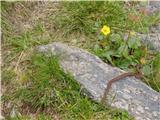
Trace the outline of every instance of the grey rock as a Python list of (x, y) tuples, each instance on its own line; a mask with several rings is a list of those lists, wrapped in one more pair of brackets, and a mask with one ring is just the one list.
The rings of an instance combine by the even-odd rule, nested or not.
[(141, 41), (149, 47), (147, 48), (150, 48), (152, 50), (160, 51), (160, 30), (159, 33), (155, 33), (143, 34), (139, 34), (136, 36), (140, 37)]
[(157, 33), (158, 34), (159, 33), (160, 35), (160, 24), (158, 24), (158, 25), (150, 27), (150, 32), (153, 33)]
[[(138, 33), (138, 37), (140, 37), (140, 38), (144, 44), (145, 44), (152, 50), (160, 51), (160, 25), (159, 21), (156, 25), (152, 26), (149, 27), (149, 33), (145, 34), (142, 34)], [(140, 2), (142, 3), (138, 4), (137, 9), (145, 8), (148, 13), (149, 16), (153, 15), (154, 13), (158, 13), (157, 16), (159, 19), (160, 17), (160, 1), (148, 1), (148, 4), (144, 6), (143, 7), (144, 2)]]
[[(120, 74), (124, 73), (125, 71), (115, 67), (113, 67), (105, 63), (96, 56), (84, 50), (78, 48), (72, 47), (70, 47), (64, 44), (60, 43), (55, 43), (51, 44), (42, 46), (39, 46), (37, 50), (47, 55), (51, 55), (51, 54), (59, 56), (61, 67), (67, 72), (71, 73), (74, 77), (77, 82), (81, 84), (82, 88), (86, 89), (84, 91), (89, 97), (98, 102), (100, 102), (102, 97), (104, 93), (104, 91), (107, 86), (108, 81), (113, 78)], [(110, 90), (109, 94), (108, 94), (105, 103), (111, 106), (125, 110), (126, 110), (138, 120), (160, 120), (160, 93), (159, 93), (155, 91), (140, 80), (135, 78), (136, 77), (127, 77), (122, 80), (115, 82)]]
[(158, 9), (160, 9), (160, 1), (149, 1), (149, 5)]
[[(153, 26), (150, 28), (150, 32), (147, 34), (137, 33), (135, 34), (137, 38), (139, 38), (141, 42), (147, 46), (147, 48), (149, 48), (151, 50), (155, 51), (159, 51), (160, 53), (160, 24), (156, 25), (158, 26)], [(127, 40), (128, 38), (128, 34), (124, 34), (124, 40)]]

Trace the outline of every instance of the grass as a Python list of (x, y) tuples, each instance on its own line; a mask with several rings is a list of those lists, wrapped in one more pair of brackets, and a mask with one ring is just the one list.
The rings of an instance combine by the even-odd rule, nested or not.
[(11, 44), (14, 48), (15, 51), (18, 52), (25, 50), (26, 50), (37, 45), (44, 44), (48, 43), (50, 39), (50, 37), (48, 36), (44, 36), (45, 33), (46, 35), (45, 30), (42, 26), (41, 27), (38, 23), (38, 25), (34, 27), (31, 31), (28, 31), (12, 38), (10, 44), (11, 42)]
[[(130, 8), (127, 10), (127, 5), (122, 2), (91, 2), (87, 2), (62, 2), (63, 8), (60, 15), (57, 15), (55, 20), (58, 23), (58, 27), (65, 30), (64, 35), (69, 35), (76, 32), (87, 35), (92, 40), (86, 49), (89, 49), (93, 53), (100, 57), (104, 61), (125, 70), (135, 70), (135, 65), (141, 65), (143, 74), (143, 80), (150, 86), (159, 92), (160, 88), (159, 79), (156, 77), (159, 73), (159, 69), (153, 65), (155, 59), (159, 59), (158, 54), (160, 54), (155, 52), (151, 59), (150, 50), (144, 45), (140, 42), (140, 38), (137, 37), (137, 32), (145, 34), (149, 32), (149, 27), (156, 25), (159, 21), (160, 17), (157, 11), (150, 16), (140, 11), (135, 11), (135, 7), (138, 3), (134, 2), (130, 4)], [(104, 24), (110, 27), (111, 31), (110, 35), (106, 36), (99, 32)], [(145, 59), (145, 64), (142, 64), (140, 60)], [(136, 35), (131, 35), (133, 33)], [(148, 71), (148, 73), (145, 72)]]
[[(103, 106), (90, 100), (86, 97), (81, 94), (81, 92), (80, 85), (68, 74), (64, 73), (62, 69), (60, 68), (57, 57), (53, 56), (49, 57), (45, 57), (44, 55), (35, 53), (31, 58), (29, 67), (26, 71), (24, 79), (21, 81), (27, 81), (28, 82), (24, 82), (22, 86), (17, 89), (10, 94), (3, 96), (2, 100), (5, 102), (6, 101), (12, 101), (14, 106), (12, 107), (17, 108), (18, 105), (18, 109), (15, 110), (17, 114), (16, 115), (15, 120), (19, 117), (23, 119), (23, 117), (18, 115), (18, 112), (23, 113), (25, 109), (26, 110), (27, 110), (29, 115), (29, 113), (40, 113), (42, 112), (49, 116), (50, 114), (50, 116), (54, 113), (58, 113), (61, 120), (62, 119), (95, 119), (97, 114), (101, 113), (103, 115), (98, 115), (103, 119), (105, 119), (106, 115), (108, 118), (113, 118), (117, 119), (118, 118), (131, 119), (126, 112), (122, 112), (115, 110), (111, 111), (115, 113), (114, 114), (109, 111)], [(41, 119), (50, 119), (52, 118), (47, 118), (44, 116), (42, 116)]]
[[(85, 96), (81, 94), (81, 88), (75, 81), (71, 75), (65, 73), (59, 66), (58, 59), (56, 56), (46, 57), (41, 54), (34, 53), (33, 48), (38, 45), (45, 44), (56, 41), (60, 41), (83, 48), (97, 55), (106, 62), (124, 69), (130, 69), (130, 61), (133, 65), (141, 62), (140, 61), (142, 55), (139, 51), (143, 51), (145, 47), (132, 42), (134, 37), (129, 39), (128, 43), (123, 41), (123, 34), (129, 34), (131, 31), (147, 33), (149, 27), (158, 23), (159, 17), (156, 13), (151, 16), (147, 16), (135, 10), (136, 2), (131, 2), (131, 8), (126, 10), (127, 6), (122, 2), (59, 2), (58, 4), (50, 2), (1, 2), (1, 11), (2, 15), (1, 19), (3, 36), (2, 37), (2, 94), (3, 92), (2, 100), (3, 114), (7, 119), (16, 120), (36, 119), (40, 120), (61, 119), (67, 120), (68, 119), (91, 119), (95, 120), (99, 119), (128, 120), (132, 119), (130, 115), (127, 112), (110, 108), (106, 108), (100, 104), (94, 102), (90, 100)], [(158, 91), (160, 90), (159, 76), (160, 60), (159, 53), (151, 53), (148, 49), (145, 58), (146, 62), (143, 66), (143, 71), (145, 74), (144, 81)], [(111, 29), (111, 34), (106, 37), (101, 34), (100, 30), (106, 23)], [(122, 52), (117, 53), (117, 49), (122, 47), (123, 44), (127, 45), (126, 54)], [(105, 52), (114, 53), (109, 56), (103, 56)], [(129, 52), (132, 48), (134, 54), (131, 58)], [(119, 61), (124, 61), (125, 65)], [(115, 47), (106, 48), (109, 46), (113, 46)], [(16, 115), (10, 115), (14, 113), (15, 111)]]
[(149, 17), (139, 12), (136, 12), (134, 7), (132, 4), (130, 9), (125, 8), (128, 7), (123, 3), (125, 2), (103, 2), (105, 1), (95, 2), (97, 1), (92, 2), (86, 1), (88, 2), (62, 2), (63, 9), (61, 10), (61, 14), (57, 15), (55, 20), (58, 24), (59, 27), (65, 29), (65, 34), (69, 34), (76, 31), (87, 34), (87, 35), (90, 34), (94, 35), (94, 33), (97, 33), (97, 29), (102, 27), (102, 26), (106, 24), (110, 26), (112, 30), (117, 32), (117, 30), (123, 31), (123, 32), (128, 30), (130, 31), (143, 32), (143, 33), (148, 32), (148, 30), (149, 26), (157, 24), (159, 20), (158, 16), (157, 18), (158, 13), (156, 13)]
[(148, 61), (144, 66), (142, 70), (145, 75), (144, 78), (143, 76), (145, 82), (155, 90), (159, 92), (160, 92), (160, 83), (159, 79), (160, 75), (160, 53), (158, 52), (159, 53), (155, 53), (155, 56), (149, 59), (148, 60)]

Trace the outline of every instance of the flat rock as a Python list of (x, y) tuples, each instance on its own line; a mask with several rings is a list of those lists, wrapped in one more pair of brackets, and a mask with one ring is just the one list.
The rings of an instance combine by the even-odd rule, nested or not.
[(155, 33), (143, 34), (139, 34), (136, 36), (140, 37), (141, 41), (149, 47), (147, 48), (150, 48), (152, 50), (160, 51), (160, 24), (159, 26), (159, 33)]
[(158, 1), (149, 1), (149, 5), (153, 7), (157, 7), (155, 8), (160, 9), (160, 1), (156, 0)]
[[(151, 50), (155, 50), (160, 52), (160, 22), (156, 23), (154, 26), (150, 26), (149, 28), (149, 32), (146, 34), (142, 34), (138, 33), (137, 36), (137, 37), (141, 37), (140, 38), (144, 44), (146, 44)], [(148, 4), (144, 6), (143, 7), (144, 2), (140, 2), (142, 3), (138, 4), (137, 9), (139, 9), (143, 8), (148, 11), (148, 14), (146, 15), (150, 16), (156, 13), (160, 13), (160, 1), (148, 1)], [(156, 17), (160, 19), (160, 14), (156, 14), (158, 15)]]
[[(113, 67), (105, 63), (100, 59), (96, 56), (84, 50), (74, 47), (70, 47), (64, 44), (60, 43), (52, 43), (54, 44), (42, 45), (44, 46), (39, 46), (37, 50), (47, 55), (51, 55), (51, 54), (59, 56), (61, 67), (67, 72), (71, 73), (74, 77), (75, 79), (85, 90), (86, 95), (92, 99), (98, 102), (100, 102), (103, 95), (106, 87), (109, 80), (115, 77), (120, 74), (124, 73), (125, 71), (115, 67)], [(138, 120), (160, 120), (160, 93), (159, 93), (155, 91), (140, 80), (135, 78), (136, 77), (128, 77), (114, 83), (113, 84), (108, 95), (107, 96), (105, 103), (113, 107), (119, 108), (125, 110), (126, 110)]]
[[(153, 27), (152, 26), (150, 32), (151, 30), (151, 32), (147, 34), (136, 33), (136, 37), (140, 39), (141, 42), (147, 46), (147, 48), (149, 48), (151, 50), (160, 52), (160, 23), (159, 26)], [(128, 36), (128, 34), (124, 34), (124, 40), (127, 40)]]

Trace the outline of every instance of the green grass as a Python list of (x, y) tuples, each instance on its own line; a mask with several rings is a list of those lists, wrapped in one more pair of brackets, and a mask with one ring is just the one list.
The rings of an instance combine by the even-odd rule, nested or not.
[[(149, 26), (157, 24), (160, 16), (156, 13), (149, 17), (144, 15), (139, 12), (136, 12), (134, 6), (130, 6), (132, 7), (128, 9), (125, 9), (125, 7), (124, 2), (112, 2), (96, 1), (92, 2), (88, 1), (86, 2), (61, 2), (61, 3), (63, 7), (60, 14), (58, 14), (54, 20), (58, 26), (59, 27), (63, 29), (65, 29), (64, 34), (69, 34), (73, 32), (77, 32), (77, 31), (81, 33), (90, 34), (94, 35), (94, 33), (97, 33), (97, 29), (99, 30), (102, 26), (106, 24), (111, 27), (111, 30), (116, 32), (123, 31), (123, 32), (127, 30), (132, 31), (147, 33), (148, 31)], [(138, 21), (134, 20), (134, 16), (135, 18), (138, 16), (140, 20)]]
[(23, 33), (12, 38), (11, 39), (10, 41), (12, 47), (13, 46), (15, 51), (18, 52), (29, 49), (37, 45), (44, 44), (48, 43), (50, 39), (49, 35), (48, 37), (45, 36), (44, 38), (44, 34), (46, 34), (45, 31), (45, 29), (41, 26), (39, 24), (35, 26), (31, 31), (26, 31), (28, 32)]
[[(31, 64), (25, 74), (26, 74), (28, 81), (28, 82), (14, 91), (12, 91), (12, 94), (4, 95), (2, 99), (4, 101), (12, 100), (13, 104), (14, 105), (12, 106), (17, 107), (19, 103), (22, 106), (18, 109), (19, 111), (18, 112), (22, 113), (23, 109), (29, 107), (29, 111), (32, 113), (39, 111), (40, 112), (46, 113), (46, 115), (51, 115), (53, 111), (58, 114), (60, 118), (65, 120), (68, 119), (68, 120), (75, 119), (95, 119), (96, 115), (97, 114), (101, 113), (102, 115), (98, 116), (103, 119), (108, 118), (112, 118), (116, 119), (120, 118), (125, 119), (131, 119), (127, 113), (125, 112), (121, 112), (118, 110), (113, 110), (111, 113), (110, 110), (101, 105), (90, 100), (86, 97), (81, 94), (81, 92), (80, 85), (68, 74), (64, 73), (64, 71), (60, 68), (57, 57), (53, 56), (49, 57), (45, 57), (44, 55), (35, 53), (31, 58), (30, 60)], [(17, 117), (22, 117), (18, 115), (17, 113)], [(17, 119), (19, 118), (14, 118)]]
[[(56, 117), (66, 120), (75, 119), (79, 120), (83, 119), (86, 120), (91, 119), (96, 120), (98, 119), (128, 120), (132, 119), (127, 112), (105, 107), (88, 99), (86, 96), (82, 95), (80, 86), (75, 81), (71, 75), (65, 73), (60, 67), (56, 56), (47, 57), (41, 54), (34, 53), (32, 49), (38, 45), (45, 44), (56, 41), (66, 42), (68, 44), (73, 44), (71, 40), (75, 41), (74, 45), (85, 49), (97, 55), (106, 62), (124, 69), (130, 69), (130, 66), (140, 62), (140, 58), (144, 55), (140, 52), (144, 50), (143, 46), (138, 43), (139, 39), (134, 41), (132, 37), (128, 42), (123, 42), (123, 33), (128, 33), (131, 31), (142, 32), (146, 33), (149, 26), (158, 24), (159, 15), (155, 14), (149, 17), (135, 11), (134, 6), (130, 9), (125, 9), (123, 2), (60, 2), (56, 9), (50, 2), (45, 8), (46, 10), (36, 14), (42, 18), (35, 21), (31, 19), (29, 24), (32, 27), (24, 30), (15, 24), (14, 23), (16, 20), (19, 24), (27, 22), (27, 11), (32, 11), (34, 6), (36, 5), (36, 2), (2, 2), (1, 7), (2, 18), (1, 19), (3, 36), (2, 37), (2, 58), (3, 62), (2, 67), (2, 85), (3, 93), (2, 100), (3, 114), (7, 119), (16, 120), (36, 119), (40, 120), (51, 119), (56, 119)], [(154, 53), (152, 57), (149, 50), (146, 54), (146, 63), (143, 67), (143, 72), (145, 73), (144, 80), (157, 91), (159, 91), (160, 85), (159, 80), (160, 62), (159, 53)], [(105, 38), (100, 32), (100, 29), (106, 24), (111, 28), (111, 34)], [(135, 14), (141, 17), (141, 22), (135, 22), (127, 17), (129, 13)], [(14, 108), (17, 114), (14, 118), (11, 118), (11, 113)], [(131, 57), (129, 53), (132, 48), (134, 53)], [(106, 52), (111, 53), (109, 57), (104, 55)], [(43, 8), (39, 7), (37, 11), (41, 11)], [(122, 47), (124, 47), (126, 52), (123, 52)], [(122, 49), (121, 50), (117, 51), (117, 49)], [(20, 18), (24, 18), (26, 21)]]
[[(160, 86), (158, 78), (156, 77), (159, 73), (159, 69), (158, 69), (151, 63), (154, 63), (153, 59), (157, 59), (156, 53), (154, 53), (154, 57), (152, 60), (150, 57), (150, 52), (145, 45), (140, 42), (140, 38), (137, 37), (137, 35), (131, 35), (132, 32), (147, 33), (149, 32), (149, 27), (155, 25), (159, 22), (160, 17), (158, 13), (155, 13), (149, 16), (144, 14), (139, 11), (136, 11), (134, 5), (139, 4), (135, 2), (127, 9), (123, 2), (96, 2), (98, 1), (92, 2), (62, 2), (63, 9), (61, 10), (61, 14), (58, 14), (55, 20), (58, 27), (64, 30), (65, 35), (69, 35), (72, 33), (81, 32), (79, 33), (84, 34), (91, 39), (90, 44), (87, 49), (98, 56), (104, 61), (125, 70), (135, 70), (135, 66), (138, 64), (142, 66), (142, 72), (144, 72), (144, 80), (147, 84), (153, 88), (158, 91), (160, 90)], [(100, 31), (104, 24), (110, 27), (111, 32), (108, 36), (104, 36)], [(140, 62), (143, 57), (146, 61), (145, 66)], [(146, 69), (148, 69), (149, 74), (146, 74)], [(124, 36), (125, 33), (128, 37), (126, 39)]]
[[(62, 2), (63, 8), (60, 15), (59, 13), (55, 19), (58, 24), (59, 27), (65, 29), (65, 34), (69, 34), (72, 32), (79, 32), (87, 34), (92, 34), (97, 32), (97, 28), (95, 28), (99, 25), (108, 24), (113, 24), (118, 27), (118, 26), (123, 24), (118, 24), (124, 22), (119, 16), (124, 17), (126, 16), (122, 8), (121, 10), (122, 5), (122, 1), (121, 3), (107, 2)], [(117, 12), (118, 13), (120, 14), (117, 15)], [(116, 13), (117, 16), (115, 16)], [(104, 7), (107, 6), (109, 7)], [(118, 20), (115, 20), (116, 19)]]
[(156, 55), (152, 58), (148, 59), (146, 64), (144, 66), (142, 70), (144, 74), (144, 82), (145, 82), (155, 90), (159, 92), (160, 92), (160, 79), (159, 81), (160, 75), (160, 54), (159, 52), (154, 54)]

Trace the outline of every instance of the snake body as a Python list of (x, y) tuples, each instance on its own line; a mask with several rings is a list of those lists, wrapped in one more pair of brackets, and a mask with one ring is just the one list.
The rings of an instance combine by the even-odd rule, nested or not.
[(140, 71), (139, 73), (139, 69), (137, 73), (130, 72), (124, 73), (108, 81), (110, 82), (107, 83), (107, 87), (106, 87), (102, 98), (101, 101), (103, 104), (105, 102), (107, 94), (108, 94), (111, 87), (114, 82), (121, 80), (124, 78), (134, 76), (137, 78), (140, 78), (142, 75)]

